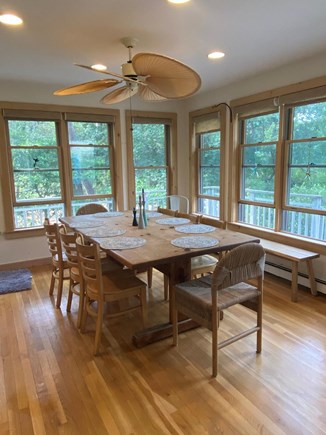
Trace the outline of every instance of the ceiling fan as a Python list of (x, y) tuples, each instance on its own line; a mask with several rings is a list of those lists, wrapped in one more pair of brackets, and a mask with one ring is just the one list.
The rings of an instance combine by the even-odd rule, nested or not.
[(201, 87), (201, 80), (199, 75), (192, 69), (186, 65), (172, 58), (163, 55), (151, 53), (139, 53), (132, 57), (131, 51), (138, 42), (136, 38), (127, 37), (120, 40), (129, 51), (129, 60), (122, 65), (122, 74), (99, 70), (91, 66), (76, 64), (74, 65), (97, 72), (103, 73), (117, 78), (110, 78), (92, 81), (69, 87), (55, 91), (54, 95), (62, 96), (94, 92), (106, 89), (119, 84), (124, 84), (122, 86), (104, 96), (100, 101), (105, 104), (114, 104), (122, 101), (138, 93), (141, 98), (147, 101), (159, 101), (169, 99), (175, 99), (184, 98), (192, 95)]

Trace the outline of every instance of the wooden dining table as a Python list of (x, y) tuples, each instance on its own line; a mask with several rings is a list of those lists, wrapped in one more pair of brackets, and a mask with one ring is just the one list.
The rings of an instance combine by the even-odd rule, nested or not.
[[(145, 270), (151, 267), (155, 268), (168, 276), (171, 292), (175, 284), (191, 279), (191, 258), (200, 255), (223, 252), (243, 244), (253, 242), (259, 243), (259, 239), (245, 234), (218, 228), (214, 228), (211, 232), (203, 234), (188, 234), (184, 232), (179, 232), (175, 229), (184, 225), (196, 225), (155, 212), (147, 212), (147, 227), (142, 229), (132, 225), (133, 219), (133, 211), (112, 212), (61, 218), (60, 221), (74, 230), (79, 232), (89, 239), (99, 244), (103, 251), (123, 265), (133, 270)], [(171, 307), (170, 304), (169, 317), (165, 323), (155, 325), (135, 333), (133, 337), (133, 343), (138, 347), (172, 336)], [(198, 326), (193, 320), (180, 315), (179, 324), (179, 331), (182, 332)], [(180, 247), (174, 245), (189, 240), (196, 245), (197, 241), (207, 240), (213, 246), (197, 247)], [(121, 249), (114, 249), (110, 246), (113, 242), (117, 246)], [(114, 237), (103, 237), (106, 232)], [(122, 246), (124, 241), (129, 242), (126, 247)]]

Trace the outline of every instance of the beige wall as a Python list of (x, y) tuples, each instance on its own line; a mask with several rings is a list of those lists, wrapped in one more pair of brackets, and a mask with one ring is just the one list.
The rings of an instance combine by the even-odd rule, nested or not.
[[(179, 194), (189, 195), (189, 144), (188, 115), (190, 111), (210, 106), (222, 102), (228, 102), (233, 99), (253, 94), (300, 81), (325, 75), (326, 53), (322, 55), (282, 67), (230, 85), (222, 88), (217, 88), (213, 91), (178, 102), (144, 103), (135, 96), (132, 101), (132, 109), (152, 111), (169, 111), (178, 113), (178, 178)], [(52, 96), (53, 89), (43, 84), (5, 81), (0, 83), (0, 101), (7, 101), (75, 105), (91, 107), (104, 107), (98, 102), (99, 98), (94, 94), (60, 98)], [(48, 256), (47, 246), (43, 237), (38, 237), (10, 240), (6, 240), (0, 234), (0, 266), (7, 264), (43, 258)], [(124, 172), (127, 167), (125, 159), (126, 153), (126, 141), (124, 111), (130, 109), (128, 101), (111, 107), (121, 110), (121, 134), (122, 150), (124, 158)], [(326, 257), (316, 261), (316, 274), (326, 281)], [(0, 197), (0, 232), (3, 231), (3, 203), (6, 199)], [(126, 191), (125, 192), (125, 204), (127, 204)]]

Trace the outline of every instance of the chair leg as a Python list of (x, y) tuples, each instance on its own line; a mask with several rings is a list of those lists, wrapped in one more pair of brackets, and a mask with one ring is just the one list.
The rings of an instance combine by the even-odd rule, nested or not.
[(104, 306), (103, 301), (98, 301), (97, 314), (96, 325), (95, 340), (94, 351), (94, 355), (98, 355), (99, 351), (101, 336), (102, 330), (103, 316)]
[(58, 279), (58, 287), (57, 298), (56, 307), (60, 309), (62, 296), (63, 289), (63, 285), (64, 271), (61, 267), (58, 271), (59, 276)]
[(147, 271), (147, 282), (148, 288), (152, 288), (152, 281), (153, 269), (151, 266)]
[(256, 349), (257, 353), (261, 353), (262, 347), (262, 298), (263, 300), (262, 294), (261, 294), (258, 299), (257, 316), (257, 325), (259, 328), (259, 330), (257, 332), (257, 347)]
[(67, 303), (66, 311), (69, 312), (71, 311), (71, 307), (73, 295), (72, 288), (74, 284), (74, 282), (70, 277), (69, 283), (69, 287)]
[(52, 296), (54, 292), (55, 277), (56, 269), (53, 265), (52, 267), (52, 273), (50, 287), (49, 291), (49, 295)]
[(77, 328), (80, 329), (82, 324), (82, 320), (85, 309), (85, 297), (83, 288), (82, 283), (79, 283), (80, 287), (79, 296), (79, 303), (77, 321)]
[(216, 377), (218, 373), (218, 332), (220, 313), (219, 311), (214, 311), (212, 317), (212, 377)]
[(172, 315), (173, 333), (173, 344), (174, 346), (178, 346), (178, 311), (176, 303), (175, 295), (175, 291), (176, 290), (172, 291), (170, 302), (170, 308)]
[(85, 294), (82, 310), (81, 327), (81, 332), (84, 333), (86, 328), (86, 324), (88, 315), (88, 305), (90, 304), (90, 300), (88, 296), (86, 295)]

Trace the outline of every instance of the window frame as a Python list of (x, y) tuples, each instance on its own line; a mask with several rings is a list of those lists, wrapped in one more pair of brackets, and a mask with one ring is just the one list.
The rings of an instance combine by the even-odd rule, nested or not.
[[(294, 84), (231, 101), (231, 106), (235, 114), (236, 119), (234, 126), (232, 146), (230, 148), (239, 161), (239, 118), (242, 112), (246, 109), (248, 114), (260, 113), (258, 112), (267, 100), (273, 105), (279, 106), (280, 112), (279, 137), (276, 156), (275, 185), (275, 228), (273, 230), (246, 224), (238, 220), (238, 207), (240, 196), (240, 188), (239, 190), (241, 168), (240, 163), (236, 166), (230, 162), (230, 172), (236, 181), (232, 186), (232, 199), (231, 218), (228, 227), (231, 229), (260, 237), (267, 238), (283, 243), (289, 243), (294, 246), (304, 249), (317, 251), (322, 254), (326, 254), (326, 248), (325, 241), (295, 234), (287, 232), (282, 228), (282, 215), (285, 210), (293, 210), (294, 208), (286, 203), (288, 149), (287, 145), (289, 141), (288, 133), (291, 127), (291, 118), (288, 111), (295, 106), (301, 106), (305, 104), (312, 104), (326, 99), (326, 76), (315, 79), (307, 80), (307, 81)], [(300, 211), (304, 212), (311, 213), (312, 209), (301, 208)], [(292, 141), (298, 143), (298, 139)], [(296, 206), (294, 210), (299, 210)], [(326, 213), (322, 211), (323, 216)]]
[[(127, 156), (128, 178), (128, 208), (132, 209), (138, 202), (136, 195), (135, 171), (138, 168), (134, 166), (132, 126), (133, 123), (146, 124), (165, 124), (166, 146), (166, 164), (165, 168), (167, 169), (167, 191), (166, 195), (177, 194), (177, 114), (169, 112), (159, 112), (131, 111), (129, 110), (125, 112), (126, 118), (127, 144)], [(148, 167), (138, 167), (142, 169), (152, 169), (152, 166)], [(162, 166), (155, 166), (155, 168), (162, 168)]]
[[(227, 180), (228, 174), (228, 169), (226, 165), (226, 144), (229, 140), (230, 125), (230, 119), (227, 115), (227, 107), (223, 102), (212, 107), (203, 108), (189, 113), (189, 126), (190, 148), (190, 169), (189, 173), (190, 199), (190, 208), (192, 212), (201, 213), (198, 207), (198, 203), (201, 198), (213, 199), (219, 201), (219, 216), (217, 219), (222, 222), (226, 221), (228, 217), (228, 202), (226, 199), (228, 196), (228, 184)], [(209, 120), (219, 118), (220, 144), (220, 176), (219, 197), (200, 194), (200, 154), (198, 136), (196, 132), (196, 124), (202, 120)], [(214, 130), (206, 130), (209, 132)], [(217, 217), (212, 215), (212, 217)]]
[(14, 182), (11, 155), (11, 148), (9, 143), (8, 120), (34, 120), (55, 121), (58, 150), (59, 171), (62, 199), (29, 201), (24, 201), (24, 205), (36, 204), (37, 205), (63, 203), (64, 214), (69, 216), (72, 212), (72, 180), (70, 156), (68, 141), (68, 131), (67, 120), (89, 121), (94, 120), (100, 122), (104, 119), (110, 119), (112, 126), (112, 147), (110, 159), (112, 186), (112, 194), (115, 198), (117, 210), (122, 203), (122, 192), (117, 190), (116, 168), (121, 166), (120, 125), (120, 110), (105, 110), (90, 108), (83, 108), (71, 106), (63, 106), (36, 104), (0, 102), (0, 141), (1, 159), (0, 163), (1, 173), (1, 188), (2, 198), (6, 198), (6, 202), (3, 201), (3, 224), (1, 230), (8, 239), (12, 238), (27, 237), (43, 234), (43, 226), (24, 228), (15, 228), (14, 209), (17, 203), (15, 196)]

